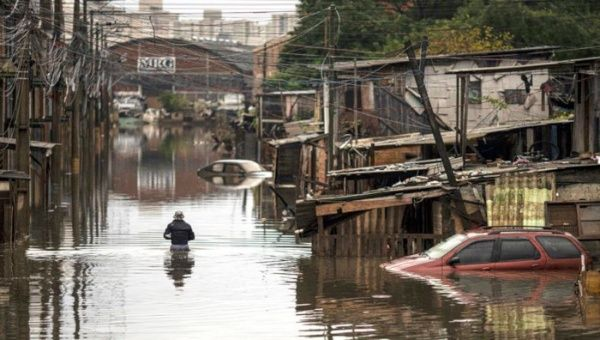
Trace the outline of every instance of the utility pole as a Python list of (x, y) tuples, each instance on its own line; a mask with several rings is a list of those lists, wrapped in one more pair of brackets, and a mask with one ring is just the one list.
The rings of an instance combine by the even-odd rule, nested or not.
[(205, 78), (206, 84), (205, 83), (206, 88), (206, 97), (207, 103), (210, 99), (210, 61), (208, 53), (206, 53), (205, 56), (206, 80)]
[(101, 25), (100, 36), (100, 68), (102, 69), (101, 84), (101, 109), (103, 117), (105, 121), (105, 129), (106, 133), (105, 140), (105, 147), (108, 148), (109, 144), (109, 140), (108, 138), (110, 134), (111, 124), (111, 112), (109, 109), (108, 81), (106, 75), (104, 59), (103, 51), (107, 48), (106, 36), (103, 28)]
[[(52, 109), (51, 142), (60, 144), (53, 149), (53, 154), (51, 174), (52, 182), (52, 201), (55, 206), (59, 206), (62, 199), (62, 178), (63, 148), (60, 131), (61, 129), (61, 116), (64, 109), (62, 99), (62, 92), (60, 89), (61, 86), (60, 81), (51, 88)], [(61, 40), (61, 37), (64, 27), (62, 8), (62, 0), (54, 0), (54, 4), (53, 23), (54, 21), (53, 31), (54, 43)]]
[(62, 0), (54, 0), (53, 26), (54, 30), (54, 38), (57, 39), (61, 36), (63, 31), (64, 31), (64, 17)]
[[(96, 148), (96, 142), (98, 134), (96, 122), (96, 119), (98, 111), (98, 96), (96, 91), (94, 90), (89, 98), (89, 113), (87, 116), (88, 138), (88, 147), (87, 151), (88, 157), (88, 167), (86, 173), (88, 173), (87, 184), (88, 191), (87, 194), (88, 207), (87, 211), (93, 212), (89, 215), (90, 227), (94, 225), (96, 210), (95, 190), (96, 178), (96, 163), (97, 159)], [(96, 63), (95, 32), (93, 22), (93, 10), (89, 12), (90, 21), (89, 32), (88, 49), (91, 55), (92, 59), (91, 67), (92, 71), (92, 76), (90, 84), (97, 81)]]
[(267, 43), (265, 42), (263, 46), (262, 57), (262, 80), (260, 84), (260, 90), (258, 107), (257, 124), (256, 130), (257, 134), (257, 162), (260, 164), (262, 161), (262, 148), (263, 126), (264, 100), (265, 87), (265, 83), (267, 79)]
[(53, 21), (51, 17), (52, 13), (52, 0), (39, 0), (39, 14), (41, 21), (41, 29), (46, 32), (48, 32), (48, 33), (52, 31), (52, 21)]
[[(23, 172), (30, 177), (30, 123), (31, 79), (32, 75), (31, 70), (31, 59), (30, 32), (27, 31), (22, 42), (22, 46), (15, 45), (15, 49), (19, 49), (19, 62), (17, 74), (17, 95), (15, 111), (17, 126), (16, 147), (15, 151), (16, 155), (16, 166), (17, 170)], [(17, 196), (15, 230), (14, 241), (22, 241), (26, 239), (29, 233), (30, 213), (30, 181), (26, 180), (19, 180), (17, 188)], [(24, 20), (28, 22), (27, 29), (29, 30), (31, 21), (30, 4), (29, 0), (24, 0), (22, 7), (22, 14), (19, 20)]]
[[(74, 230), (78, 230), (80, 223), (80, 142), (80, 121), (83, 91), (81, 74), (79, 75), (76, 86), (77, 86), (74, 96), (74, 100), (72, 106), (71, 129), (71, 192), (72, 222)], [(81, 46), (81, 39), (78, 34), (81, 34), (80, 25), (80, 0), (74, 0), (73, 30), (74, 34), (74, 50), (79, 50)], [(75, 54), (73, 57), (74, 66), (76, 66), (78, 58)], [(81, 72), (83, 67), (78, 71)], [(73, 236), (78, 238), (78, 235)], [(79, 240), (75, 240), (77, 243)]]
[[(433, 111), (425, 84), (424, 79), (424, 66), (425, 60), (421, 59), (421, 65), (417, 62), (414, 49), (412, 44), (409, 40), (405, 45), (406, 51), (419, 93), (423, 102), (428, 121), (436, 144), (436, 148), (440, 157), (450, 185), (454, 188), (453, 193), (455, 197), (454, 201), (459, 215), (460, 225), (456, 225), (455, 232), (463, 232), (467, 215), (458, 184), (453, 171), (452, 166), (447, 154), (446, 147), (441, 135), (434, 111)], [(425, 40), (424, 45), (427, 46), (427, 40)], [(422, 59), (426, 56), (422, 53)]]
[(324, 39), (328, 62), (328, 68), (324, 82), (323, 97), (324, 95), (324, 127), (325, 132), (328, 136), (327, 153), (327, 170), (329, 171), (334, 170), (335, 162), (335, 144), (337, 133), (337, 129), (334, 125), (335, 121), (335, 90), (332, 83), (335, 81), (334, 60), (335, 54), (335, 28), (334, 21), (335, 5), (331, 4), (328, 9), (328, 15), (325, 24), (325, 34)]
[(358, 82), (357, 61), (355, 57), (354, 59), (354, 77), (353, 98), (353, 111), (354, 139), (358, 139), (359, 138), (358, 133), (358, 123), (357, 119), (358, 103)]

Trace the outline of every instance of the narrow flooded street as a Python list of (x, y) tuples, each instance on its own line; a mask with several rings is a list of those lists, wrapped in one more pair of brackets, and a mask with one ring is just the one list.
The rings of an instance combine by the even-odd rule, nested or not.
[[(36, 217), (29, 246), (4, 251), (0, 256), (0, 338), (97, 339), (198, 338), (247, 339), (286, 338), (424, 338), (596, 338), (600, 337), (600, 306), (581, 307), (574, 292), (576, 274), (552, 273), (465, 275), (431, 279), (392, 276), (378, 267), (385, 259), (318, 258), (311, 255), (310, 242), (296, 242), (294, 235), (280, 232), (284, 225), (263, 216), (258, 206), (261, 194), (258, 188), (242, 191), (226, 190), (207, 183), (196, 176), (196, 169), (222, 157), (225, 151), (221, 148), (214, 150), (210, 133), (199, 129), (145, 127), (120, 131), (113, 139), (107, 182), (108, 203), (88, 227), (73, 227), (69, 217), (57, 212), (46, 217)], [(188, 255), (171, 255), (162, 234), (175, 210), (182, 210), (197, 235)]]

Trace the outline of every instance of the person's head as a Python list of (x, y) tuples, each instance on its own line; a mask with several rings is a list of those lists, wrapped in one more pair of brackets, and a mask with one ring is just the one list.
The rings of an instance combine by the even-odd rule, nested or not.
[(182, 211), (176, 211), (174, 214), (173, 218), (176, 220), (182, 220), (184, 219), (184, 215)]

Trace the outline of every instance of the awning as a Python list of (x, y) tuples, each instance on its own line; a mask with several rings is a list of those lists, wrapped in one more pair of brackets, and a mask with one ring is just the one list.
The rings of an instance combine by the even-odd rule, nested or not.
[[(45, 152), (45, 156), (48, 157), (52, 155), (52, 149), (56, 146), (61, 145), (57, 143), (52, 143), (37, 141), (30, 141), (30, 149), (32, 150)], [(13, 151), (16, 147), (16, 139), (14, 138), (0, 137), (0, 147), (7, 147)]]
[(0, 170), (0, 180), (28, 180), (31, 178), (24, 172), (14, 170)]

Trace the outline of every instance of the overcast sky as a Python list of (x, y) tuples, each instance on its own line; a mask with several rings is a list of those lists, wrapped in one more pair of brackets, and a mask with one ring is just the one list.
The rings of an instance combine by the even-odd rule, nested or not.
[[(298, 0), (163, 0), (163, 5), (164, 9), (173, 13), (196, 15), (201, 16), (203, 9), (222, 9), (225, 19), (239, 19), (264, 20), (276, 13), (293, 13)], [(137, 10), (138, 6), (138, 0), (113, 0), (112, 3), (116, 5), (120, 5), (132, 11)]]

